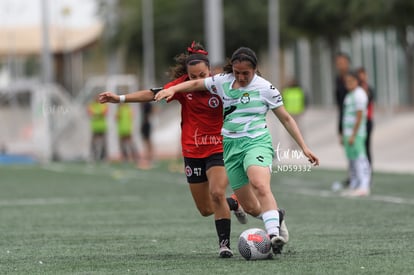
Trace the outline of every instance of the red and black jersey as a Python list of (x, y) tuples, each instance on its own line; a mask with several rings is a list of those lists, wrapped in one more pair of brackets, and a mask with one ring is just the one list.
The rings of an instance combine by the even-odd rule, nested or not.
[[(183, 93), (176, 93), (171, 100), (178, 100), (182, 106), (181, 115), (181, 127), (182, 131), (181, 135), (182, 153), (184, 157), (195, 158), (204, 158), (214, 154), (223, 152), (221, 129), (223, 122), (223, 110), (220, 98), (206, 90), (207, 91), (199, 91)], [(165, 85), (164, 88), (167, 88), (189, 80), (188, 76), (185, 75)]]

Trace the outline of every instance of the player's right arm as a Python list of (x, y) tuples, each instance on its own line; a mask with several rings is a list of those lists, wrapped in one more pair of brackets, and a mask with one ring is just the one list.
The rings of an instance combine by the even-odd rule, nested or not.
[[(125, 98), (124, 102), (149, 102), (154, 100), (154, 91), (152, 90), (140, 90), (142, 91), (138, 91), (129, 94), (123, 95)], [(120, 99), (121, 95), (118, 95), (108, 91), (100, 94), (99, 95), (99, 102), (102, 103), (120, 103)]]
[(155, 101), (159, 101), (163, 99), (169, 100), (173, 97), (176, 92), (189, 92), (206, 90), (204, 83), (204, 79), (198, 79), (196, 80), (186, 81), (158, 92), (155, 96)]

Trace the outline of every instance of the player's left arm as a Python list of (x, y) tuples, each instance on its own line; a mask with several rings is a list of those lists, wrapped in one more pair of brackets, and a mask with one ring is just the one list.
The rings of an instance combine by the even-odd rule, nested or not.
[(283, 105), (276, 108), (272, 109), (273, 112), (288, 132), (300, 147), (305, 155), (311, 163), (315, 165), (315, 166), (319, 165), (319, 160), (313, 152), (308, 148), (298, 127), (297, 124), (290, 114), (286, 111), (285, 107)]

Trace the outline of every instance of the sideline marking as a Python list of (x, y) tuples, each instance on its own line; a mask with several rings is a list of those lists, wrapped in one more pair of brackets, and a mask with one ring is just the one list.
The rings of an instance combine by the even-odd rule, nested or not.
[(136, 196), (120, 196), (122, 197), (110, 198), (106, 198), (108, 199), (95, 197), (75, 198), (43, 198), (21, 199), (14, 199), (0, 200), (0, 206), (29, 206), (42, 205), (65, 204), (91, 203), (99, 203), (122, 202), (135, 202), (140, 201), (140, 197)]
[(335, 193), (331, 191), (321, 190), (314, 190), (310, 189), (300, 188), (301, 189), (289, 190), (289, 192), (294, 193), (305, 195), (317, 196), (320, 197), (336, 198), (353, 199), (361, 199), (366, 200), (383, 202), (397, 204), (401, 204), (414, 205), (414, 199), (409, 199), (398, 197), (392, 196), (376, 195), (372, 195), (364, 197), (348, 197), (342, 196), (338, 193)]

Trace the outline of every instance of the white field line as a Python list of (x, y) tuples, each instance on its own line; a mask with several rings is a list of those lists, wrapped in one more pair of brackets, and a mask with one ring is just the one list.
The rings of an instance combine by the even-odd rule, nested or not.
[(14, 199), (0, 200), (0, 206), (26, 206), (47, 205), (70, 204), (94, 203), (100, 203), (123, 202), (135, 202), (140, 200), (140, 198), (136, 196), (122, 196), (120, 197), (104, 199), (106, 198), (95, 198), (91, 197), (83, 198), (44, 198), (22, 199)]
[[(339, 198), (352, 199), (356, 199), (358, 198), (348, 197), (342, 197), (339, 193), (335, 193), (331, 191), (321, 190), (317, 190), (301, 188), (294, 188), (296, 189), (289, 190), (289, 192), (294, 193), (305, 195), (321, 197), (336, 198), (341, 197)], [(371, 195), (363, 198), (365, 200), (384, 202), (386, 203), (401, 204), (414, 205), (414, 199), (410, 199), (392, 196), (374, 195)]]

